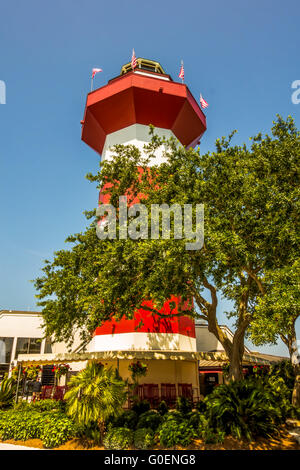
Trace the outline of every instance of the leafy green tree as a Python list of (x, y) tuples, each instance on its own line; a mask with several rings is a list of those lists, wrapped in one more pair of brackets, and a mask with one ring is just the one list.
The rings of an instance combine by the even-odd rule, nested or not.
[[(135, 239), (120, 239), (118, 223), (116, 239), (99, 240), (96, 235), (97, 217), (85, 232), (68, 238), (73, 245), (72, 249), (57, 252), (52, 263), (46, 262), (44, 273), (35, 283), (43, 312), (47, 334), (55, 336), (59, 340), (66, 340), (75, 329), (81, 330), (87, 339), (98, 325), (114, 316), (117, 320), (123, 317), (132, 318), (137, 308), (142, 308), (165, 317), (164, 303), (175, 294), (180, 302), (170, 302), (171, 314), (190, 315), (206, 320), (209, 329), (222, 344), (230, 362), (229, 378), (236, 379), (242, 378), (242, 359), (244, 352), (244, 340), (259, 302), (266, 294), (266, 273), (291, 266), (296, 261), (299, 226), (298, 214), (299, 194), (299, 163), (300, 137), (292, 119), (282, 120), (279, 116), (270, 135), (264, 137), (260, 134), (253, 138), (250, 147), (230, 145), (234, 134), (216, 141), (216, 152), (200, 155), (200, 150), (181, 148), (175, 140), (164, 141), (153, 135), (152, 141), (143, 155), (135, 146), (115, 146), (115, 155), (112, 161), (103, 163), (97, 175), (87, 175), (110, 200), (118, 217), (120, 197), (127, 194), (129, 206), (137, 199), (148, 208), (148, 235)], [(151, 239), (151, 204), (181, 205), (191, 204), (195, 210), (196, 204), (205, 204), (205, 230), (204, 245), (201, 250), (186, 250), (186, 241), (193, 242), (192, 235), (185, 234), (187, 239), (176, 239), (172, 217), (170, 237)], [(233, 339), (228, 338), (218, 324), (217, 315), (218, 298), (220, 294), (233, 302), (233, 310), (227, 314), (235, 319), (236, 328)], [(159, 166), (150, 164), (155, 152), (163, 144), (165, 161)], [(86, 215), (94, 218), (95, 210)]]
[[(290, 266), (272, 271), (268, 271), (265, 276), (264, 283), (265, 294), (260, 298), (255, 310), (249, 332), (249, 337), (253, 343), (259, 346), (266, 344), (277, 344), (279, 337), (288, 348), (291, 362), (295, 370), (296, 375), (300, 375), (300, 367), (299, 369), (300, 357), (299, 344), (297, 343), (296, 328), (296, 322), (300, 314), (300, 264), (298, 259)], [(293, 405), (300, 407), (300, 393), (298, 379), (296, 378), (293, 396)]]
[(92, 361), (79, 373), (71, 378), (69, 390), (65, 393), (65, 399), (67, 403), (67, 414), (77, 421), (81, 425), (89, 426), (94, 422), (97, 422), (100, 432), (102, 442), (105, 428), (105, 423), (109, 418), (117, 416), (122, 412), (122, 408), (127, 396), (127, 388), (126, 384), (118, 375), (116, 370), (112, 368), (106, 368), (100, 363)]

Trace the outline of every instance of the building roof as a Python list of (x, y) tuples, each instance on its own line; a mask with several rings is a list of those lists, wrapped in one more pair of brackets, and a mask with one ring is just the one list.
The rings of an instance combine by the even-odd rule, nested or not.
[(14, 310), (12, 310), (2, 309), (4, 310), (0, 310), (0, 315), (3, 314), (30, 314), (41, 315), (41, 312), (33, 311)]

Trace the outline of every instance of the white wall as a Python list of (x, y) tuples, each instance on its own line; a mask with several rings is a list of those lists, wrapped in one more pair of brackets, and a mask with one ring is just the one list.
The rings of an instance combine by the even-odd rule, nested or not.
[[(144, 153), (143, 146), (149, 144), (151, 140), (149, 133), (149, 126), (138, 124), (134, 124), (107, 135), (102, 153), (102, 160), (111, 160), (114, 153), (111, 149), (111, 147), (117, 144), (127, 145), (131, 144), (136, 146), (140, 150), (142, 154)], [(160, 164), (164, 161), (163, 154), (164, 149), (163, 146), (156, 150), (155, 154), (156, 158), (151, 159), (149, 166), (156, 164)], [(159, 137), (169, 139), (172, 135), (172, 137), (176, 138), (172, 131), (168, 129), (159, 128), (155, 128), (155, 132)]]

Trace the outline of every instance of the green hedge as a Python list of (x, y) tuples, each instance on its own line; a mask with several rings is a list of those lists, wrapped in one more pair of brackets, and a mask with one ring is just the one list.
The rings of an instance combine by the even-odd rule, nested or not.
[(103, 441), (104, 445), (107, 449), (119, 450), (128, 449), (133, 443), (133, 431), (127, 428), (121, 427), (111, 428), (106, 434)]
[(139, 428), (141, 429), (137, 429), (134, 433), (134, 445), (137, 449), (141, 449), (144, 450), (153, 448), (154, 444), (154, 433), (151, 428)]
[(168, 448), (180, 445), (184, 447), (188, 446), (196, 435), (195, 431), (186, 419), (178, 422), (178, 420), (173, 418), (174, 419), (167, 419), (161, 426), (159, 430), (159, 440), (161, 445)]
[(158, 428), (162, 421), (162, 416), (157, 412), (153, 410), (150, 410), (140, 415), (137, 425), (137, 429), (144, 428), (150, 428), (154, 431)]
[(64, 443), (69, 439), (78, 435), (79, 431), (79, 427), (69, 418), (64, 414), (56, 411), (42, 412), (31, 410), (27, 411), (15, 410), (8, 410), (10, 411), (0, 413), (0, 439), (4, 441), (9, 439), (20, 440), (25, 440), (37, 438), (42, 440), (44, 447), (49, 448), (56, 447)]

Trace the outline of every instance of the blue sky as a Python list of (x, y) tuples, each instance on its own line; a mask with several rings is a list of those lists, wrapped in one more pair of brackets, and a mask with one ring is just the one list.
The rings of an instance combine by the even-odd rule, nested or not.
[[(85, 178), (86, 173), (96, 171), (98, 167), (98, 155), (81, 141), (80, 134), (86, 95), (90, 88), (90, 76), (92, 67), (101, 67), (104, 71), (95, 77), (95, 87), (101, 86), (119, 74), (121, 66), (130, 60), (133, 46), (138, 56), (160, 61), (165, 71), (177, 80), (181, 59), (184, 60), (186, 83), (197, 100), (200, 92), (210, 105), (206, 111), (208, 128), (202, 140), (202, 152), (212, 150), (216, 138), (226, 135), (233, 129), (239, 130), (234, 142), (243, 142), (259, 131), (268, 132), (277, 112), (283, 116), (292, 115), (300, 127), (300, 106), (292, 103), (292, 82), (300, 78), (298, 54), (300, 5), (298, 1), (258, 0), (243, 2), (236, 0), (206, 2), (190, 0), (115, 1), (110, 3), (97, 0), (70, 0), (43, 2), (37, 0), (19, 1), (12, 0), (1, 4), (1, 18), (0, 41), (1, 46), (0, 79), (6, 83), (6, 105), (0, 104), (0, 173), (1, 219), (0, 242), (0, 308), (15, 309), (36, 309), (34, 286), (29, 282), (39, 274), (43, 259), (51, 257), (53, 251), (63, 248), (66, 235), (83, 230), (87, 223), (82, 211), (96, 207), (97, 191)], [(280, 346), (263, 350), (287, 354), (285, 348)], [(220, 318), (225, 323), (222, 311), (229, 307), (221, 301)]]

